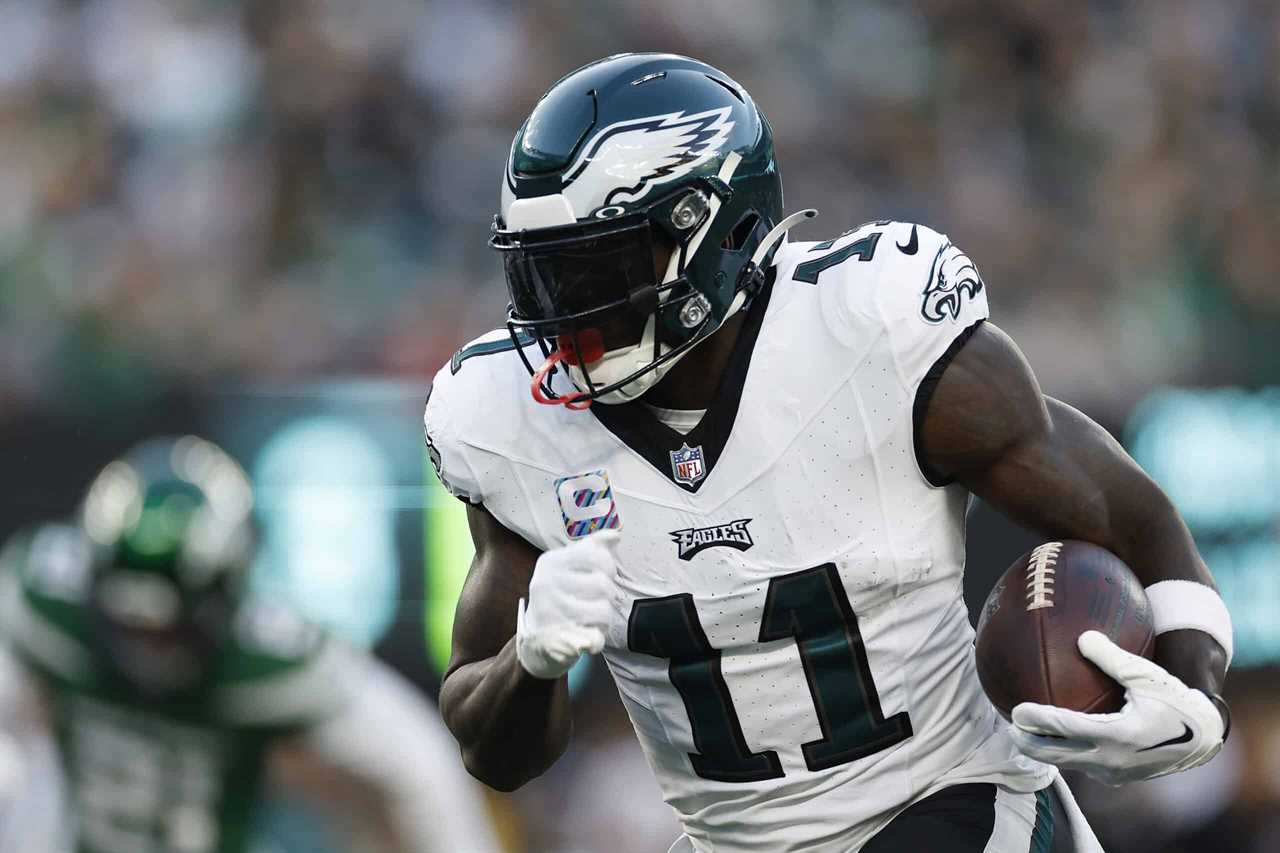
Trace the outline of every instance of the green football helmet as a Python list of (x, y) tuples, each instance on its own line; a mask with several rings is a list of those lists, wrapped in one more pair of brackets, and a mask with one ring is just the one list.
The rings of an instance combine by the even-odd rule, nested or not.
[(110, 668), (146, 695), (166, 694), (194, 688), (203, 681), (212, 654), (224, 638), (242, 588), (242, 580), (254, 554), (256, 538), (251, 515), (252, 491), (243, 469), (216, 445), (194, 436), (150, 439), (106, 466), (92, 482), (82, 506), (81, 520), (92, 550), (93, 562), (89, 608)]
[[(593, 400), (614, 404), (636, 399), (658, 381), (667, 369), (718, 328), (760, 289), (773, 250), (790, 225), (813, 210), (783, 219), (783, 196), (769, 124), (744, 89), (722, 72), (700, 61), (669, 54), (643, 53), (612, 56), (576, 70), (551, 87), (516, 134), (506, 166), (499, 214), (495, 217), (490, 245), (502, 253), (509, 293), (508, 330), (533, 378), (532, 393), (539, 402), (585, 408)], [(560, 394), (551, 387), (550, 375), (562, 361), (575, 388)], [(536, 342), (547, 360), (536, 368), (525, 350)], [(671, 253), (664, 273), (654, 267), (665, 250)]]

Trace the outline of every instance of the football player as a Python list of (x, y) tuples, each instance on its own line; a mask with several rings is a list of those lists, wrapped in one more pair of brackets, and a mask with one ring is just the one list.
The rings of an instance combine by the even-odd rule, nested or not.
[[(1205, 763), (1221, 748), (1229, 718), (1219, 694), (1231, 652), (1230, 622), (1210, 576), (1172, 504), (1103, 430), (1071, 407), (1044, 396), (1020, 351), (987, 317), (987, 289), (972, 261), (943, 235), (922, 225), (877, 220), (821, 242), (786, 242), (786, 230), (813, 211), (786, 216), (770, 127), (746, 90), (718, 69), (678, 55), (628, 54), (597, 61), (566, 76), (544, 95), (513, 139), (490, 243), (503, 260), (511, 302), (506, 327), (462, 348), (436, 376), (425, 413), (428, 448), (446, 487), (467, 502), (476, 555), (458, 607), (453, 658), (442, 689), (442, 711), (474, 776), (510, 791), (545, 771), (564, 750), (572, 728), (565, 673), (582, 654), (603, 652), (649, 761), (687, 833), (679, 848), (720, 853), (866, 850), (1025, 851), (1047, 847), (1055, 764), (1120, 784)], [(1081, 636), (1080, 651), (1128, 688), (1124, 711), (1103, 716), (1022, 704), (1005, 726), (980, 689), (962, 586), (966, 504), (971, 493), (1046, 535), (1090, 540), (1115, 552), (1148, 584), (1158, 635), (1155, 663), (1129, 655), (1096, 632)]]
[(87, 853), (240, 853), (248, 848), (250, 828), (268, 766), (316, 794), (328, 781), (361, 796), (398, 851), (497, 850), (470, 781), (458, 766), (447, 732), (427, 713), (412, 687), (388, 668), (282, 608), (242, 598), (243, 576), (255, 552), (249, 481), (234, 460), (208, 441), (189, 436), (147, 441), (104, 469), (86, 493), (81, 525), (47, 524), (14, 536), (0, 558), (4, 587), (0, 624), (8, 652), (20, 666), (0, 667), (0, 724), (14, 735), (46, 728), (54, 733), (64, 771), (75, 849)]

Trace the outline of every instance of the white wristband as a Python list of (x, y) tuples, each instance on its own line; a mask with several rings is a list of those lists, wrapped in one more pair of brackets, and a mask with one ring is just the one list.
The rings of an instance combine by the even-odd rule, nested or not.
[(1224, 649), (1229, 667), (1233, 654), (1233, 633), (1231, 619), (1225, 603), (1214, 589), (1198, 582), (1183, 580), (1169, 580), (1156, 583), (1145, 589), (1151, 605), (1154, 631), (1157, 636), (1170, 631), (1187, 629), (1203, 631), (1213, 637)]

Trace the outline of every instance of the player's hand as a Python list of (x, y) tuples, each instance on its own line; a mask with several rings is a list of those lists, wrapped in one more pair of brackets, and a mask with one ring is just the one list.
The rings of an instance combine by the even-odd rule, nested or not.
[(601, 531), (562, 547), (546, 551), (538, 558), (530, 585), (528, 604), (521, 598), (517, 620), (517, 657), (526, 671), (538, 678), (555, 679), (567, 672), (583, 653), (597, 654), (604, 646), (616, 591), (616, 549), (620, 534), (616, 531)]
[(1190, 688), (1156, 663), (1123, 650), (1099, 631), (1086, 631), (1077, 640), (1081, 653), (1126, 688), (1126, 704), (1118, 713), (1088, 714), (1048, 705), (1023, 702), (1012, 709), (1012, 735), (1018, 748), (1030, 757), (1066, 769), (1079, 770), (1104, 783), (1117, 785), (1182, 771), (1205, 763), (1221, 749), (1225, 726), (1219, 710), (1204, 692)]

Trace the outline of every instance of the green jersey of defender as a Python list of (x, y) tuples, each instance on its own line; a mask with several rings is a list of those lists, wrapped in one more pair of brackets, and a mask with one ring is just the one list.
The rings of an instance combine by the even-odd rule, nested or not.
[[(83, 533), (75, 526), (47, 525), (15, 538), (3, 556), (4, 585), (3, 632), (9, 647), (40, 684), (63, 764), (68, 801), (76, 818), (77, 851), (87, 853), (243, 853), (270, 746), (335, 715), (347, 704), (345, 669), (353, 665), (353, 654), (328, 634), (278, 607), (249, 603), (239, 606), (202, 682), (175, 695), (149, 700), (101, 663), (102, 644), (93, 609), (88, 606), (91, 562)], [(130, 606), (141, 609), (161, 607), (133, 591)]]

